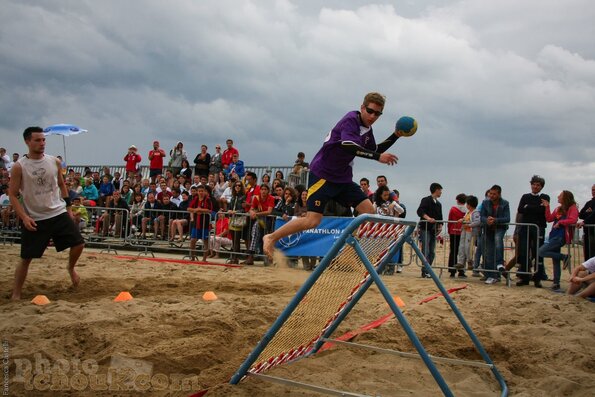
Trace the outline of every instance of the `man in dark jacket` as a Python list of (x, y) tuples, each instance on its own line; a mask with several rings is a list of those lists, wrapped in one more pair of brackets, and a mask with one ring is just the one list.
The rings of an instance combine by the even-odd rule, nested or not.
[(588, 201), (580, 211), (579, 218), (583, 221), (579, 224), (584, 227), (583, 233), (584, 243), (583, 248), (585, 261), (595, 256), (595, 184), (591, 188), (592, 194), (592, 199)]
[[(438, 200), (442, 193), (442, 186), (438, 183), (431, 183), (430, 188), (431, 195), (423, 197), (418, 208), (417, 213), (420, 218), (419, 232), (420, 240), (422, 246), (421, 250), (430, 266), (431, 266), (435, 257), (436, 235), (440, 233), (442, 226), (441, 222), (443, 219), (441, 203)], [(425, 266), (422, 266), (421, 275), (422, 278), (428, 278), (432, 277), (426, 272)]]
[[(521, 214), (521, 223), (532, 224), (532, 226), (519, 226), (518, 245), (519, 243), (518, 256), (518, 262), (521, 266), (520, 271), (529, 273), (532, 271), (531, 264), (536, 260), (536, 272), (534, 277), (536, 287), (540, 285), (540, 281), (544, 278), (545, 272), (543, 258), (537, 258), (537, 250), (543, 245), (544, 241), (546, 225), (545, 208), (542, 204), (542, 200), (550, 201), (550, 197), (541, 192), (545, 184), (545, 179), (535, 174), (530, 181), (531, 187), (531, 193), (524, 194), (520, 200), (518, 208), (518, 214)], [(516, 286), (528, 285), (532, 277), (530, 274), (520, 274), (519, 280)]]

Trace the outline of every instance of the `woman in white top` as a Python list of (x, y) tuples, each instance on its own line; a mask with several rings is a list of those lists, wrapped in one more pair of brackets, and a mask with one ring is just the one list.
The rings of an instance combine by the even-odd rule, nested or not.
[(390, 189), (385, 185), (379, 187), (375, 193), (375, 197), (374, 208), (377, 214), (387, 216), (397, 217), (405, 211), (397, 202), (390, 199)]

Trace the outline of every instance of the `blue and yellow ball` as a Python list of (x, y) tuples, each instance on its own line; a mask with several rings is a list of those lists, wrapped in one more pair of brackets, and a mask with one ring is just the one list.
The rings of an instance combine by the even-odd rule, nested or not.
[(396, 123), (395, 130), (403, 136), (409, 137), (415, 134), (417, 130), (418, 126), (417, 121), (411, 117), (405, 116), (398, 119)]

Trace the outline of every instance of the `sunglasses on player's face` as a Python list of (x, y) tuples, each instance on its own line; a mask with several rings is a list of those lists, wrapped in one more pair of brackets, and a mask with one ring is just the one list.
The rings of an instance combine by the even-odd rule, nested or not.
[(377, 116), (378, 117), (382, 115), (383, 113), (381, 111), (377, 111), (368, 107), (365, 107), (366, 112), (369, 114), (373, 114)]

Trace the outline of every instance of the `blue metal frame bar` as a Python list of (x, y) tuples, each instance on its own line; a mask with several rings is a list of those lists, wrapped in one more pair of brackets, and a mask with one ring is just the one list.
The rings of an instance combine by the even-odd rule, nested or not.
[(349, 244), (353, 247), (368, 271), (370, 276), (330, 326), (308, 355), (312, 354), (319, 350), (323, 343), (334, 331), (368, 289), (373, 282), (377, 285), (386, 301), (438, 384), (445, 396), (453, 395), (445, 381), (404, 316), (394, 301), (390, 293), (382, 281), (377, 271), (367, 258), (361, 247), (352, 234), (362, 223), (378, 221), (383, 223), (404, 224), (408, 226), (406, 230), (397, 243), (389, 251), (378, 266), (378, 272), (382, 269), (395, 252), (407, 242), (421, 260), (422, 264), (437, 286), (482, 357), (490, 367), (502, 390), (501, 397), (508, 396), (508, 388), (504, 379), (475, 335), (461, 313), (418, 247), (411, 237), (416, 224), (411, 222), (403, 222), (397, 219), (365, 214), (359, 216), (346, 228), (341, 236), (335, 242), (320, 264), (302, 286), (291, 301), (230, 380), (230, 384), (237, 384), (247, 373), (252, 365), (285, 322), (344, 245)]
[(353, 246), (362, 261), (366, 267), (371, 277), (383, 296), (416, 349), (445, 396), (451, 397), (454, 396), (449, 387), (424, 348), (421, 342), (394, 300), (371, 263), (370, 263), (362, 249), (355, 239), (351, 238), (346, 242)]
[(471, 339), (474, 345), (486, 363), (492, 365), (491, 369), (502, 390), (501, 396), (503, 397), (508, 395), (508, 388), (504, 379), (483, 347), (481, 343), (472, 330), (455, 304), (454, 301), (448, 292), (444, 287), (437, 276), (432, 269), (419, 248), (411, 238), (408, 238), (408, 243), (422, 261), (427, 273), (431, 275), (431, 277), (442, 294), (450, 307), (467, 333)]

